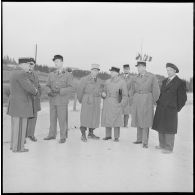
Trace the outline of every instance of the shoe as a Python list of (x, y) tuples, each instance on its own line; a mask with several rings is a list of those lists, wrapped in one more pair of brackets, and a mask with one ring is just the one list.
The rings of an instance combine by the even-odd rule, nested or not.
[(148, 145), (147, 144), (143, 144), (143, 148), (148, 148)]
[(163, 149), (163, 148), (159, 146), (155, 146), (155, 149)]
[(108, 140), (113, 138), (111, 137), (107, 137), (103, 138), (103, 140)]
[(116, 138), (115, 137), (114, 142), (119, 142), (119, 140), (120, 139)]
[(24, 149), (19, 151), (17, 150), (13, 150), (13, 152), (28, 152), (30, 150), (28, 149)]
[(81, 139), (83, 142), (87, 142), (87, 140), (86, 136), (82, 135), (81, 138)]
[(32, 141), (36, 142), (38, 140), (33, 136), (29, 136), (28, 138)]
[(142, 141), (134, 141), (136, 142), (132, 142), (135, 144), (142, 144)]
[(98, 139), (101, 138), (93, 134), (88, 134), (88, 138), (94, 139)]
[(59, 143), (65, 143), (66, 141), (66, 139), (61, 139), (60, 138)]
[(173, 152), (174, 151), (164, 149), (163, 148), (162, 153), (167, 154), (169, 154)]
[(55, 139), (55, 137), (48, 137), (44, 138), (44, 140), (48, 140)]

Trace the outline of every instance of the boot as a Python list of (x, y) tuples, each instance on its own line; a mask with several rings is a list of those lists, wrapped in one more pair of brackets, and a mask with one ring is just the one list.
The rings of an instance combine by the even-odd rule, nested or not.
[(81, 139), (83, 142), (87, 142), (86, 134), (85, 133), (86, 129), (84, 127), (80, 127), (81, 132), (82, 134)]
[(88, 138), (95, 139), (99, 139), (101, 137), (96, 136), (93, 132), (94, 129), (89, 129), (89, 131)]

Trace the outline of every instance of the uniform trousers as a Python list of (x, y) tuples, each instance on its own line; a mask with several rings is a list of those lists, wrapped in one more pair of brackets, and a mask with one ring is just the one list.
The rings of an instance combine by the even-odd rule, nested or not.
[(34, 117), (32, 118), (28, 118), (27, 121), (27, 126), (26, 137), (30, 137), (28, 136), (33, 137), (34, 137), (35, 129), (37, 118), (37, 113), (38, 112), (34, 113)]
[(159, 137), (159, 145), (160, 147), (170, 151), (173, 151), (175, 136), (175, 134), (168, 134), (162, 133), (158, 133)]
[[(120, 134), (120, 127), (114, 127), (114, 138), (119, 138)], [(112, 137), (112, 127), (106, 127), (106, 137)]]
[(142, 142), (144, 144), (148, 145), (149, 133), (149, 128), (142, 128), (138, 127), (137, 130), (137, 140), (138, 142)]
[(23, 151), (24, 149), (24, 144), (26, 132), (27, 126), (27, 118), (15, 117), (11, 117), (11, 140), (10, 149), (15, 152), (18, 151)]
[(56, 105), (50, 104), (50, 126), (49, 133), (48, 137), (52, 137), (56, 138), (57, 132), (57, 119), (58, 119), (60, 130), (60, 139), (64, 139), (67, 138), (67, 109), (67, 105)]

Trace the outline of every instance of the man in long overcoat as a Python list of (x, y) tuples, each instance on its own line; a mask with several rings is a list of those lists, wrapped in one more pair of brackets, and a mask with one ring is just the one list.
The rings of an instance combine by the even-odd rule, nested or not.
[(32, 118), (28, 118), (27, 123), (27, 128), (26, 137), (33, 141), (37, 141), (36, 137), (34, 136), (35, 132), (35, 128), (37, 119), (38, 111), (42, 110), (41, 109), (40, 101), (41, 91), (41, 87), (39, 83), (38, 75), (37, 74), (34, 70), (35, 64), (35, 60), (33, 64), (32, 62), (30, 65), (30, 71), (28, 73), (29, 79), (34, 85), (38, 90), (38, 94), (35, 96), (31, 96), (32, 98), (33, 111), (34, 115)]
[(121, 79), (119, 75), (120, 69), (116, 67), (111, 67), (110, 71), (111, 73), (111, 78), (106, 81), (104, 90), (102, 93), (102, 97), (106, 99), (103, 100), (103, 106), (101, 118), (101, 126), (106, 128), (106, 135), (104, 139), (103, 137), (103, 140), (107, 140), (112, 139), (112, 128), (114, 128), (114, 141), (118, 142), (119, 141), (120, 131), (120, 127), (124, 126), (123, 112), (123, 108), (126, 106), (128, 98), (127, 84), (126, 83), (123, 79)]
[(32, 100), (31, 95), (37, 95), (38, 91), (38, 90), (30, 81), (28, 77), (27, 73), (29, 70), (29, 63), (33, 63), (34, 59), (32, 58), (19, 58), (19, 64), (16, 68), (12, 73), (10, 77), (10, 95), (8, 101), (8, 105), (7, 114), (11, 116), (11, 142), (10, 149), (14, 152), (26, 152), (29, 150), (24, 148), (24, 144), (26, 132), (27, 124), (27, 118), (32, 117), (33, 117), (33, 113)]
[(94, 129), (99, 127), (100, 119), (100, 110), (101, 98), (102, 82), (97, 76), (100, 70), (99, 65), (97, 64), (92, 64), (91, 67), (91, 73), (83, 78), (82, 78), (79, 86), (77, 91), (77, 95), (78, 101), (82, 104), (80, 116), (80, 129), (82, 134), (81, 139), (82, 141), (86, 142), (87, 140), (85, 132), (86, 132), (87, 128), (89, 128), (88, 138), (96, 139), (100, 138), (93, 133)]
[(161, 91), (159, 99), (157, 101), (157, 106), (154, 118), (152, 129), (158, 131), (159, 139), (159, 146), (155, 147), (158, 149), (163, 149), (162, 152), (165, 153), (170, 153), (173, 151), (175, 136), (177, 133), (178, 117), (178, 113), (183, 107), (184, 106), (187, 99), (186, 90), (186, 86), (185, 82), (180, 79), (180, 78), (175, 74), (179, 72), (179, 70), (177, 66), (171, 63), (167, 63), (166, 66), (168, 76), (162, 83)]
[(68, 119), (67, 116), (67, 109), (70, 97), (73, 92), (73, 87), (72, 76), (69, 72), (64, 70), (63, 65), (63, 56), (59, 55), (55, 55), (53, 59), (54, 63), (56, 67), (56, 71), (50, 73), (48, 79), (46, 86), (47, 92), (48, 92), (50, 109), (50, 124), (49, 133), (47, 137), (43, 139), (45, 140), (49, 140), (56, 139), (57, 131), (57, 119), (58, 119), (60, 130), (60, 138), (59, 143), (64, 143), (66, 142), (67, 134), (67, 129), (68, 131), (67, 124)]
[(127, 85), (128, 93), (128, 98), (127, 105), (123, 108), (124, 120), (124, 127), (127, 127), (128, 125), (129, 116), (131, 113), (132, 97), (133, 97), (132, 94), (131, 85), (132, 87), (131, 83), (133, 78), (133, 76), (131, 76), (130, 72), (130, 68), (129, 64), (125, 64), (124, 66), (123, 64), (123, 70), (124, 72), (120, 75), (122, 79), (124, 79)]
[(144, 61), (138, 61), (136, 66), (138, 69), (138, 73), (139, 73), (134, 79), (132, 83), (133, 97), (132, 110), (131, 115), (132, 119), (131, 124), (132, 127), (137, 127), (137, 141), (133, 142), (136, 144), (140, 144), (142, 143), (144, 148), (148, 148), (149, 130), (152, 126), (153, 122), (154, 110), (154, 105), (158, 98), (159, 98), (160, 92), (159, 85), (157, 79), (155, 75), (151, 73), (146, 71), (146, 62)]

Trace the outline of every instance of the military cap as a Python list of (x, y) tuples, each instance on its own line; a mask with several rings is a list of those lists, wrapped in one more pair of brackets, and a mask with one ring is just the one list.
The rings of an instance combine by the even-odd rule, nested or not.
[(32, 62), (35, 63), (35, 62), (34, 58), (26, 57), (21, 57), (23, 58), (19, 58), (18, 61), (19, 64), (24, 63), (28, 63)]
[(91, 64), (91, 70), (94, 69), (100, 70), (100, 65), (98, 64)]
[(136, 67), (140, 65), (146, 66), (146, 61), (138, 61), (136, 65), (135, 64)]
[(166, 69), (168, 67), (170, 67), (176, 70), (176, 73), (180, 72), (179, 71), (178, 67), (175, 65), (171, 63), (167, 63), (166, 65)]
[(111, 67), (110, 71), (114, 71), (118, 73), (120, 72), (120, 68), (115, 67)]
[(54, 55), (53, 61), (56, 61), (54, 60), (59, 59), (63, 61), (63, 56), (59, 55)]
[(123, 68), (129, 68), (130, 67), (129, 64), (125, 64), (124, 66), (123, 64)]

